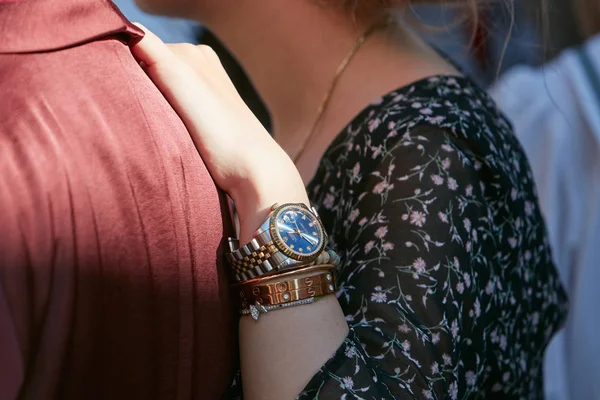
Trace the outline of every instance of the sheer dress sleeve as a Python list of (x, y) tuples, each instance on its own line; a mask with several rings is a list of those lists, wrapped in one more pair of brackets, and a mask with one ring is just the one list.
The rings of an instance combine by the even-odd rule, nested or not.
[[(332, 244), (342, 256), (338, 297), (351, 329), (344, 343), (308, 384), (298, 399), (443, 399), (478, 398), (477, 393), (501, 394), (510, 391), (509, 384), (529, 373), (540, 373), (538, 360), (529, 364), (533, 358), (542, 356), (536, 346), (543, 348), (551, 333), (538, 328), (543, 316), (532, 311), (547, 308), (552, 299), (527, 297), (532, 291), (551, 294), (553, 288), (523, 275), (532, 272), (526, 263), (516, 268), (523, 257), (535, 258), (540, 265), (550, 265), (549, 253), (543, 243), (543, 228), (533, 219), (522, 218), (505, 210), (522, 210), (529, 203), (528, 190), (506, 190), (496, 172), (470, 150), (474, 145), (441, 128), (427, 126), (414, 128), (403, 133), (387, 130), (387, 136), (400, 135), (374, 147), (368, 140), (361, 155), (337, 170), (339, 186), (328, 176), (324, 180), (328, 187), (318, 186), (313, 192), (331, 234)], [(532, 249), (518, 234), (523, 230), (531, 234), (541, 246)], [(518, 343), (508, 343), (507, 337), (523, 337)], [(513, 251), (518, 242), (523, 245), (521, 250)]]

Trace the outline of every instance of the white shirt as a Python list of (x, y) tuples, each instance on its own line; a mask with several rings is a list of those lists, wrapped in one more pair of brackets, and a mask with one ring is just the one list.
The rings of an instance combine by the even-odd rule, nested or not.
[[(554, 259), (570, 298), (570, 313), (565, 327), (553, 340), (546, 354), (545, 371), (545, 387), (547, 400), (600, 400), (600, 281), (600, 34), (591, 39), (580, 49), (569, 50), (560, 55), (557, 59), (541, 68), (517, 67), (505, 75), (490, 92), (512, 121), (516, 132), (530, 160), (537, 185), (542, 210), (547, 223)], [(582, 61), (581, 52), (587, 55), (591, 67), (587, 71)], [(596, 87), (592, 76), (596, 76)]]

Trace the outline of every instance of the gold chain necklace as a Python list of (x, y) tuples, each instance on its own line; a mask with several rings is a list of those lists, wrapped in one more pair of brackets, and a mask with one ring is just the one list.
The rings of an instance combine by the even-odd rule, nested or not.
[(293, 159), (294, 163), (296, 164), (303, 154), (307, 146), (313, 137), (316, 131), (316, 129), (322, 118), (338, 82), (341, 76), (348, 66), (350, 62), (369, 36), (374, 32), (383, 26), (388, 25), (387, 24), (376, 24), (359, 37), (352, 48), (340, 64), (337, 69), (329, 89), (325, 94), (321, 102), (317, 111), (317, 114), (308, 135), (304, 139), (301, 143), (300, 147)]

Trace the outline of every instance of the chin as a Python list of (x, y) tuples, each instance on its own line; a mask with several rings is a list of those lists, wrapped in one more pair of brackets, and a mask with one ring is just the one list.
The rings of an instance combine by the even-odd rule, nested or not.
[(135, 0), (138, 7), (143, 11), (150, 14), (159, 15), (169, 16), (174, 17), (184, 17), (189, 14), (186, 8), (187, 1), (175, 0)]

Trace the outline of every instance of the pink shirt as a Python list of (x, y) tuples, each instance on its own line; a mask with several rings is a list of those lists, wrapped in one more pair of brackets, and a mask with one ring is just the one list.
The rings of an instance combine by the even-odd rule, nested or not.
[(228, 386), (235, 364), (235, 324), (221, 258), (222, 239), (230, 224), (222, 219), (224, 200), (217, 190), (180, 119), (134, 61), (127, 46), (136, 43), (143, 36), (108, 0), (0, 0), (0, 399), (216, 399)]

